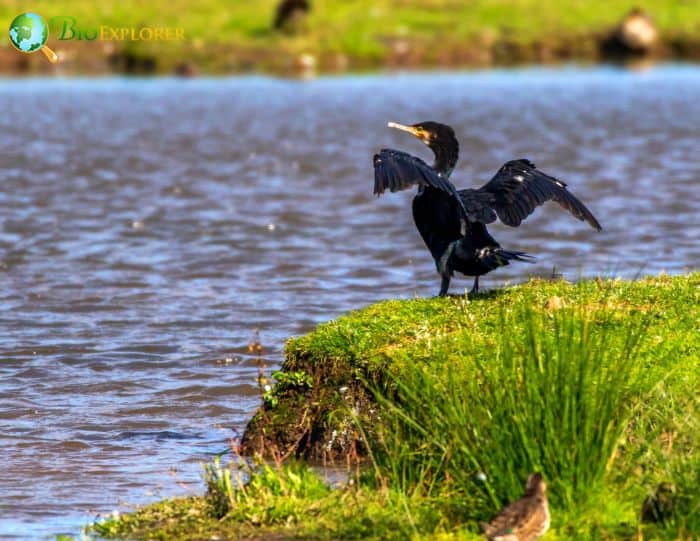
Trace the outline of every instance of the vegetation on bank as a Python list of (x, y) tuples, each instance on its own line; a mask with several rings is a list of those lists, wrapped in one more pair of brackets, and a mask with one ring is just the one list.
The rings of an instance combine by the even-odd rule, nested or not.
[(215, 463), (206, 467), (207, 495), (200, 497), (165, 501), (92, 527), (103, 537), (141, 539), (478, 539), (479, 523), (492, 517), (503, 503), (519, 496), (528, 473), (541, 470), (548, 482), (553, 523), (547, 539), (694, 539), (700, 536), (700, 427), (698, 387), (700, 376), (700, 272), (685, 276), (646, 278), (638, 281), (594, 280), (577, 283), (537, 281), (476, 296), (382, 302), (320, 326), (314, 332), (288, 342), (286, 360), (275, 387), (248, 429), (248, 442), (260, 441), (277, 455), (342, 456), (348, 466), (350, 482), (333, 489), (307, 466), (296, 462), (239, 462), (237, 469)]
[[(667, 56), (700, 57), (700, 5), (698, 0), (680, 2), (669, 0), (612, 0), (605, 2), (562, 2), (555, 0), (478, 0), (467, 2), (448, 0), (395, 0), (311, 1), (312, 9), (301, 30), (294, 33), (276, 32), (272, 27), (277, 0), (261, 0), (254, 2), (224, 2), (220, 0), (202, 0), (196, 4), (168, 1), (139, 2), (135, 0), (92, 2), (81, 0), (36, 0), (30, 7), (48, 20), (57, 16), (75, 17), (77, 28), (165, 26), (184, 29), (185, 41), (157, 42), (112, 42), (113, 48), (103, 42), (57, 41), (58, 26), (52, 27), (49, 46), (66, 51), (64, 69), (97, 70), (98, 58), (109, 59), (106, 67), (167, 73), (185, 62), (206, 73), (221, 73), (253, 69), (288, 71), (301, 55), (312, 55), (320, 70), (360, 69), (387, 65), (422, 66), (487, 65), (567, 59), (597, 59), (600, 40), (633, 8), (641, 6), (651, 14), (658, 26)], [(0, 17), (6, 28), (12, 18), (29, 7), (21, 0), (11, 0), (0, 4)], [(45, 63), (34, 62), (39, 58), (24, 59), (29, 68), (46, 69)], [(9, 43), (5, 40), (3, 49), (10, 53)]]

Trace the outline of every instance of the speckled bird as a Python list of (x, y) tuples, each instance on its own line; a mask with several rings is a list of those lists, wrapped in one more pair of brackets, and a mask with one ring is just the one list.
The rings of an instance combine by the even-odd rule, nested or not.
[(540, 205), (549, 200), (555, 201), (579, 220), (585, 221), (598, 231), (602, 229), (598, 221), (582, 202), (568, 191), (565, 183), (541, 171), (527, 159), (512, 160), (504, 164), (492, 179), (480, 188), (457, 190), (449, 180), (459, 158), (459, 145), (452, 127), (428, 120), (411, 126), (390, 122), (387, 126), (410, 133), (425, 143), (434, 153), (435, 161), (432, 167), (419, 158), (398, 150), (384, 149), (374, 156), (374, 193), (379, 196), (386, 190), (396, 192), (418, 185), (418, 191), (413, 201), (413, 217), (418, 230), (434, 259), (441, 279), (440, 296), (447, 295), (451, 279), (455, 271), (475, 278), (472, 293), (479, 291), (479, 277), (513, 261), (532, 262), (533, 257), (523, 252), (503, 249), (488, 232), (486, 226), (498, 219), (506, 225), (516, 227)]
[(535, 541), (544, 535), (550, 526), (550, 516), (546, 491), (546, 485), (541, 474), (535, 473), (528, 477), (523, 497), (507, 506), (493, 519), (483, 527), (484, 533), (489, 540), (496, 541)]

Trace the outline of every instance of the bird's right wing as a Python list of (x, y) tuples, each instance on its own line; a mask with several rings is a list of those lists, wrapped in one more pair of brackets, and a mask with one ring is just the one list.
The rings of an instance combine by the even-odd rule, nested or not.
[(375, 174), (374, 195), (380, 195), (387, 189), (393, 192), (404, 190), (416, 185), (429, 186), (457, 196), (456, 189), (448, 180), (441, 176), (431, 167), (421, 159), (404, 152), (388, 149), (383, 149), (374, 156), (374, 170)]
[(374, 156), (374, 171), (375, 175), (374, 194), (381, 195), (387, 189), (392, 192), (404, 190), (416, 185), (430, 187), (444, 192), (452, 196), (466, 219), (467, 213), (456, 189), (451, 182), (439, 174), (421, 159), (404, 152), (388, 149), (383, 149)]

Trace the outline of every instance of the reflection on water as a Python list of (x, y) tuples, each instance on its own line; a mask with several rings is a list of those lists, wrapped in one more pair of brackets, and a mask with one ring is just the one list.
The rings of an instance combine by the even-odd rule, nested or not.
[[(373, 198), (371, 156), (381, 146), (392, 146), (429, 157), (427, 149), (415, 139), (386, 128), (386, 121), (413, 122), (430, 119), (452, 123), (461, 140), (462, 158), (452, 178), (460, 188), (485, 182), (507, 158), (529, 157), (548, 173), (561, 177), (598, 217), (606, 230), (599, 235), (553, 205), (541, 209), (520, 228), (492, 227), (492, 233), (505, 246), (539, 256), (535, 266), (515, 265), (493, 272), (481, 282), (486, 289), (556, 269), (569, 278), (600, 273), (680, 272), (700, 262), (700, 165), (697, 154), (700, 119), (700, 68), (666, 67), (641, 74), (606, 69), (355, 77), (298, 82), (256, 78), (201, 80), (4, 81), (0, 83), (0, 304), (0, 440), (6, 463), (0, 482), (0, 534), (12, 538), (75, 530), (81, 522), (124, 503), (144, 502), (161, 496), (199, 490), (199, 461), (224, 448), (257, 405), (256, 364), (246, 347), (258, 328), (270, 365), (280, 362), (284, 338), (308, 331), (317, 323), (383, 298), (435, 295), (439, 286), (433, 263), (412, 223), (409, 193)], [(453, 291), (472, 286), (469, 279), (453, 281)]]

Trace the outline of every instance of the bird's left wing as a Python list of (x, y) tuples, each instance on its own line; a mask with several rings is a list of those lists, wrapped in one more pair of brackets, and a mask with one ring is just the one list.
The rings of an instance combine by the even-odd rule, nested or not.
[(589, 223), (591, 227), (600, 231), (602, 228), (597, 220), (586, 206), (568, 190), (565, 183), (537, 169), (533, 163), (526, 159), (519, 159), (506, 162), (491, 180), (479, 189), (466, 189), (459, 192), (465, 207), (473, 215), (480, 215), (479, 221), (489, 223), (497, 217), (506, 225), (517, 226), (540, 205), (549, 200), (555, 201), (578, 219)]
[(452, 196), (463, 214), (463, 218), (467, 215), (462, 202), (456, 189), (452, 183), (438, 173), (421, 159), (404, 152), (388, 149), (383, 149), (374, 156), (374, 171), (375, 175), (374, 194), (380, 195), (387, 189), (392, 192), (404, 190), (416, 185), (429, 187), (440, 190)]

